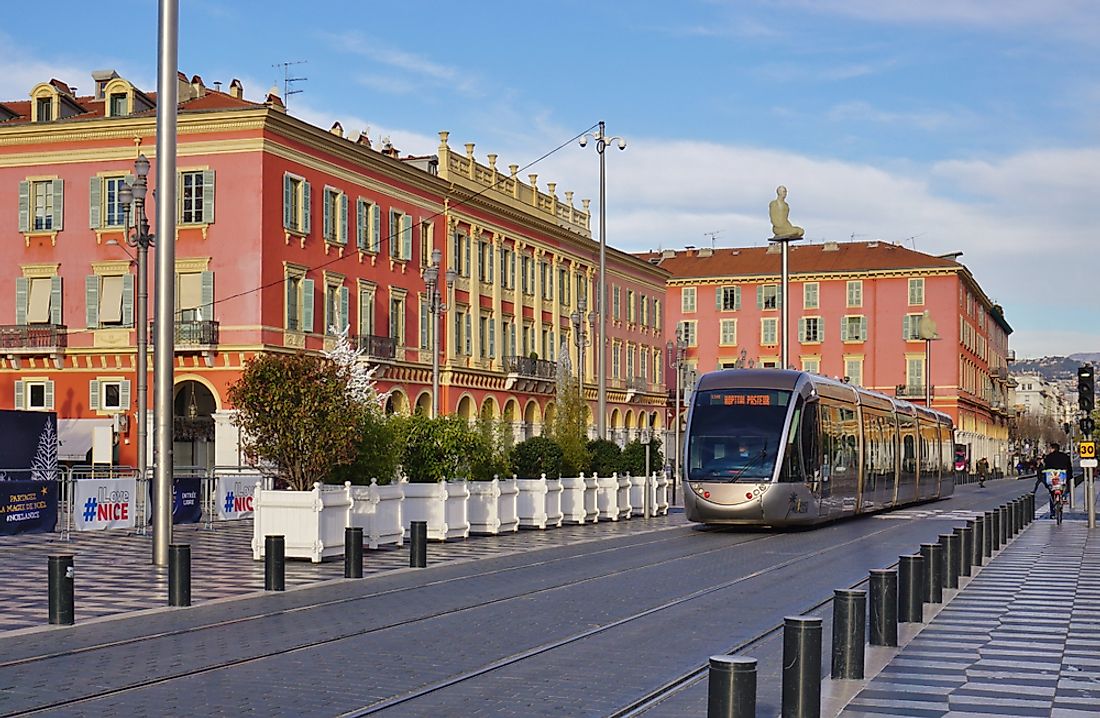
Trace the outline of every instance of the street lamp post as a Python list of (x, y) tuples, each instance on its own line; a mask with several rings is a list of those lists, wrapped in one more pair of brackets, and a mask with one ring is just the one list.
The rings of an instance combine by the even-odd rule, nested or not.
[(119, 200), (124, 209), (124, 226), (129, 227), (132, 210), (134, 221), (134, 231), (132, 235), (126, 230), (126, 244), (137, 249), (136, 272), (137, 289), (136, 326), (137, 363), (136, 372), (137, 394), (137, 470), (139, 478), (146, 478), (147, 464), (147, 412), (148, 360), (147, 341), (148, 337), (147, 260), (148, 248), (154, 244), (154, 236), (149, 233), (149, 226), (145, 211), (145, 199), (147, 195), (147, 180), (150, 164), (144, 154), (140, 154), (134, 163), (135, 177), (132, 187), (123, 183), (119, 193)]
[(675, 405), (673, 415), (675, 437), (674, 446), (675, 450), (674, 473), (672, 481), (672, 504), (675, 505), (676, 497), (676, 488), (681, 472), (681, 438), (680, 425), (682, 401), (681, 395), (682, 389), (682, 369), (687, 345), (682, 330), (677, 328), (675, 342), (669, 341), (666, 346), (666, 351), (676, 371)]
[(439, 273), (441, 258), (441, 251), (437, 248), (432, 251), (432, 263), (424, 271), (424, 278), (428, 295), (429, 311), (432, 316), (432, 334), (431, 339), (433, 388), (432, 393), (432, 418), (436, 418), (439, 414), (439, 323), (440, 315), (446, 312), (447, 308), (444, 295), (448, 293), (456, 278), (456, 271), (448, 268), (444, 276), (445, 285), (441, 294), (439, 283)]
[(588, 340), (588, 333), (585, 327), (587, 303), (582, 296), (577, 302), (577, 311), (573, 312), (570, 317), (573, 329), (574, 342), (578, 349), (578, 377), (579, 393), (582, 406), (585, 406), (584, 374), (585, 370), (585, 350)]
[(588, 139), (593, 139), (600, 158), (600, 187), (599, 191), (600, 219), (600, 242), (598, 296), (596, 304), (599, 322), (596, 346), (596, 372), (598, 380), (598, 409), (597, 424), (598, 438), (606, 440), (606, 338), (607, 304), (606, 287), (606, 251), (605, 152), (608, 144), (615, 142), (620, 150), (626, 150), (626, 140), (620, 137), (607, 137), (605, 133), (605, 122), (601, 120), (598, 124), (598, 130), (596, 134), (585, 133), (579, 140), (580, 147), (586, 146)]

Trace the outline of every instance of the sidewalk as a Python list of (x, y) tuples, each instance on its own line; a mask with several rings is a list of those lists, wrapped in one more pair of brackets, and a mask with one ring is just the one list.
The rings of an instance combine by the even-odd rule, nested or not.
[(1037, 518), (985, 565), (927, 625), (867, 684), (839, 715), (849, 718), (904, 716), (908, 718), (1027, 716), (1078, 718), (1100, 715), (1100, 528), (1089, 532), (1082, 510), (1067, 515), (1061, 527), (1047, 517), (1045, 501), (1039, 500)]
[[(71, 541), (61, 541), (58, 534), (26, 534), (4, 537), (0, 545), (0, 632), (48, 626), (48, 555), (74, 554), (75, 581), (74, 596), (76, 622), (134, 611), (167, 606), (167, 569), (151, 565), (152, 537), (121, 530), (73, 533)], [(215, 523), (213, 529), (204, 529), (200, 523), (174, 526), (173, 542), (191, 544), (192, 605), (262, 592), (264, 583), (264, 562), (253, 560), (251, 548), (253, 525), (251, 519)], [(646, 519), (640, 518), (543, 530), (527, 530), (499, 536), (478, 536), (446, 543), (428, 542), (428, 566), (594, 541), (674, 527), (686, 523), (682, 510), (673, 509), (668, 516)], [(287, 590), (331, 580), (343, 580), (343, 562), (340, 558), (316, 564), (307, 561), (287, 560), (285, 575)], [(364, 551), (364, 577), (409, 566), (409, 546), (385, 548)]]

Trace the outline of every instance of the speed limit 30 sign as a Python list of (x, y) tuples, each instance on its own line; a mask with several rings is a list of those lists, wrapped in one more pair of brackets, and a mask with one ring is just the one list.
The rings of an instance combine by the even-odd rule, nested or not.
[(1079, 457), (1083, 459), (1094, 459), (1097, 457), (1096, 450), (1096, 442), (1092, 441), (1081, 441), (1078, 446)]

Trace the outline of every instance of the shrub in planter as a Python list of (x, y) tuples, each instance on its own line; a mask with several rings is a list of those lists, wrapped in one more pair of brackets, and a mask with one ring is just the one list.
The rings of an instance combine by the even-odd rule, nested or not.
[(588, 408), (581, 398), (577, 380), (569, 375), (559, 376), (556, 404), (557, 408), (550, 430), (550, 436), (560, 447), (563, 455), (562, 476), (576, 477), (582, 472), (590, 471), (591, 456), (587, 447), (586, 433), (588, 416)]
[(614, 442), (604, 439), (598, 439), (588, 442), (588, 449), (592, 457), (591, 468), (593, 472), (603, 476), (609, 476), (615, 472), (622, 471), (622, 451)]
[(396, 419), (396, 440), (399, 447), (401, 464), (409, 481), (415, 483), (429, 483), (449, 478), (464, 479), (469, 478), (473, 460), (480, 448), (477, 436), (464, 419), (453, 415), (432, 419), (420, 414)]
[(369, 485), (374, 478), (379, 486), (391, 483), (396, 476), (400, 459), (395, 419), (377, 411), (366, 411), (360, 423), (358, 438), (358, 453), (354, 461), (348, 464), (335, 467), (328, 482), (340, 484), (346, 481), (359, 485)]
[[(635, 440), (627, 444), (621, 452), (622, 470), (626, 471), (635, 476), (645, 474), (645, 462), (646, 446), (639, 441)], [(662, 467), (664, 459), (661, 451), (662, 447), (660, 440), (654, 437), (649, 445), (650, 453), (650, 470), (654, 471)]]
[(560, 447), (552, 440), (546, 437), (533, 437), (515, 445), (511, 452), (511, 462), (513, 473), (522, 478), (536, 478), (543, 474), (549, 477), (557, 478), (561, 475), (562, 465), (562, 452)]
[(505, 478), (510, 472), (508, 456), (511, 446), (512, 429), (504, 421), (498, 421), (483, 415), (475, 422), (474, 431), (476, 448), (471, 458), (470, 479), (477, 481), (491, 481), (495, 477)]

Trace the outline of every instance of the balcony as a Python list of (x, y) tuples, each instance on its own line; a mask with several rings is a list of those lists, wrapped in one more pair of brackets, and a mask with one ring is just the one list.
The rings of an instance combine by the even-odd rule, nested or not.
[(219, 344), (219, 322), (212, 320), (181, 320), (174, 323), (174, 345), (176, 350), (199, 349), (213, 348)]
[(362, 350), (365, 356), (371, 359), (394, 360), (396, 355), (396, 342), (394, 338), (389, 336), (369, 335), (354, 335), (349, 338), (356, 349)]
[[(895, 392), (895, 397), (903, 399), (924, 399), (926, 395), (926, 387), (922, 384), (918, 385), (897, 385)], [(928, 388), (929, 393), (933, 396), (935, 395), (935, 386)]]
[(55, 353), (67, 346), (67, 329), (66, 325), (46, 324), (26, 324), (22, 325), (0, 325), (0, 351), (12, 355), (18, 354), (25, 355), (39, 355)]
[(515, 356), (504, 356), (503, 361), (504, 370), (507, 375), (506, 389), (533, 392), (551, 393), (556, 390), (557, 363), (553, 361), (527, 357)]

